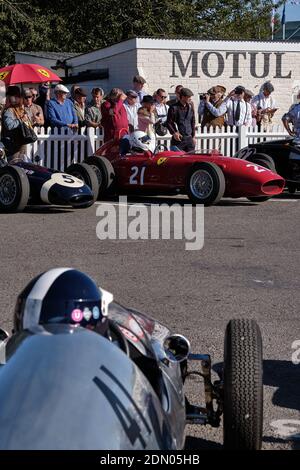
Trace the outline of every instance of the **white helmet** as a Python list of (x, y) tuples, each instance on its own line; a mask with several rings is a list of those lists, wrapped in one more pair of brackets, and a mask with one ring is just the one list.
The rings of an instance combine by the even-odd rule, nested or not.
[(136, 148), (145, 151), (149, 150), (153, 152), (155, 145), (155, 141), (153, 145), (153, 143), (152, 139), (146, 133), (142, 131), (134, 131), (130, 136), (130, 143), (132, 148)]

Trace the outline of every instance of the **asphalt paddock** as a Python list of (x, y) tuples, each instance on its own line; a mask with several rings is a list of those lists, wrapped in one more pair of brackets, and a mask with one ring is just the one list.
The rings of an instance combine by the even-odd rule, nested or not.
[[(52, 267), (69, 266), (81, 269), (96, 279), (100, 286), (113, 293), (115, 299), (161, 320), (174, 330), (185, 335), (191, 340), (193, 352), (211, 353), (215, 371), (221, 368), (225, 326), (229, 319), (245, 317), (256, 319), (262, 331), (264, 354), (264, 449), (300, 449), (300, 365), (294, 364), (292, 359), (300, 359), (300, 311), (300, 250), (299, 223), (300, 195), (283, 195), (260, 205), (243, 200), (223, 200), (216, 206), (205, 208), (205, 236), (203, 249), (196, 251), (186, 251), (184, 240), (99, 240), (96, 236), (96, 227), (99, 219), (96, 215), (97, 204), (85, 210), (74, 210), (66, 208), (30, 208), (19, 214), (0, 214), (1, 234), (1, 287), (0, 292), (1, 326), (10, 330), (16, 296), (32, 277)], [(221, 449), (222, 428), (187, 426), (187, 449)], [(136, 198), (139, 203), (188, 203), (184, 198), (153, 198)], [(203, 397), (201, 385), (196, 379), (187, 385), (189, 396), (197, 402)], [(114, 207), (118, 206), (118, 201), (114, 199)]]

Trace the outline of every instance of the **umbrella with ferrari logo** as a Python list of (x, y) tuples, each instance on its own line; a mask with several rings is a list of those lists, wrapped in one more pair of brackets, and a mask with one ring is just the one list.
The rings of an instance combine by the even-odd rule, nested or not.
[(54, 82), (63, 81), (60, 77), (53, 72), (47, 68), (38, 64), (28, 64), (24, 63), (22, 64), (15, 64), (0, 68), (0, 78), (6, 85), (6, 86), (25, 83), (33, 83)]

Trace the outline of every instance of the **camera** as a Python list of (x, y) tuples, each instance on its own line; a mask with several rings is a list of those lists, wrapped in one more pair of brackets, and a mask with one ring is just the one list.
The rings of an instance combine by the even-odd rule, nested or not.
[(208, 93), (200, 93), (199, 96), (200, 101), (201, 100), (205, 99), (205, 98), (207, 94)]

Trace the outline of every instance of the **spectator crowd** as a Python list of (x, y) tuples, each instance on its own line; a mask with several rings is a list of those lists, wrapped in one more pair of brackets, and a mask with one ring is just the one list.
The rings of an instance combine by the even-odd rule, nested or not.
[[(2, 114), (2, 140), (9, 154), (15, 158), (24, 151), (24, 147), (15, 141), (16, 130), (22, 121), (33, 127), (42, 126), (61, 129), (69, 128), (75, 130), (84, 127), (102, 128), (104, 142), (125, 136), (125, 145), (121, 146), (121, 153), (126, 153), (130, 148), (130, 136), (138, 131), (148, 138), (149, 148), (154, 149), (157, 137), (164, 136), (168, 131), (171, 135), (171, 150), (194, 151), (196, 142), (195, 135), (197, 126), (208, 131), (225, 126), (230, 129), (234, 126), (257, 126), (263, 130), (267, 130), (277, 109), (273, 94), (274, 88), (270, 81), (263, 83), (259, 94), (255, 96), (251, 91), (240, 85), (227, 94), (224, 86), (220, 85), (214, 86), (200, 96), (200, 103), (197, 111), (193, 99), (193, 92), (181, 85), (176, 85), (174, 98), (168, 101), (168, 93), (162, 88), (157, 89), (151, 96), (144, 89), (146, 80), (137, 74), (133, 79), (131, 88), (125, 92), (118, 88), (113, 88), (107, 95), (101, 87), (92, 88), (91, 98), (88, 102), (88, 91), (80, 85), (73, 85), (70, 90), (63, 84), (55, 85), (54, 96), (50, 95), (50, 84), (44, 83), (37, 89), (33, 87), (21, 89), (17, 86), (8, 86), (7, 91), (7, 99)], [(295, 129), (300, 128), (300, 113), (290, 111), (283, 116), (283, 122), (288, 132), (292, 135), (294, 131), (288, 124), (293, 123)]]

